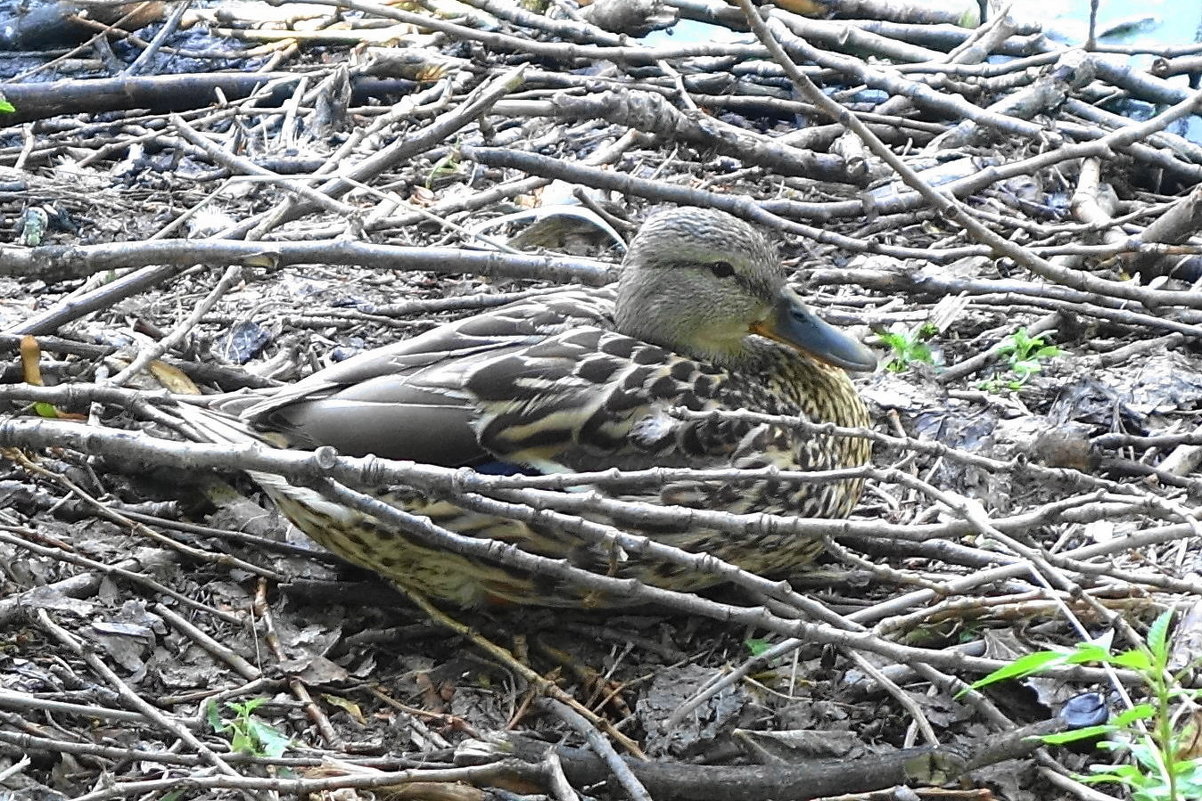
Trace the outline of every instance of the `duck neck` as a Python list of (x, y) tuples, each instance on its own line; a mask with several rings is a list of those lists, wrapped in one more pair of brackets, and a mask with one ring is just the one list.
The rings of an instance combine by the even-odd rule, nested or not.
[(614, 315), (616, 332), (657, 345), (675, 353), (729, 368), (735, 367), (751, 358), (752, 354), (747, 341), (747, 332), (716, 325), (712, 309), (694, 300), (684, 287), (669, 288), (661, 285), (665, 275), (644, 276), (640, 281), (622, 281), (619, 286)]

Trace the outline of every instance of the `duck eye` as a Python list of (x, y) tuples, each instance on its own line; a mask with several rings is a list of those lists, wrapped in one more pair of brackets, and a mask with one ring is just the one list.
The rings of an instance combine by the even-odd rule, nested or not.
[(728, 261), (717, 261), (710, 264), (709, 267), (715, 276), (721, 278), (731, 277), (735, 272), (733, 267)]

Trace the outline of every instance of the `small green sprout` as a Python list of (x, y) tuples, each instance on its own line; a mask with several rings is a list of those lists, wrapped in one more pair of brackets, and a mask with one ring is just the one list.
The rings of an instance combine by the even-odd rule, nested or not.
[(1006, 379), (995, 378), (982, 383), (981, 387), (987, 391), (996, 391), (1003, 388), (1017, 391), (1034, 375), (1042, 370), (1044, 361), (1063, 354), (1063, 350), (1054, 345), (1047, 344), (1041, 336), (1031, 336), (1024, 327), (1002, 340), (995, 352), (1004, 368), (1004, 374), (1013, 377)]
[(434, 184), (441, 179), (456, 175), (460, 171), (461, 163), (458, 151), (452, 148), (430, 168), (425, 184), (427, 189), (433, 189)]
[(751, 638), (744, 641), (745, 646), (753, 657), (758, 657), (768, 651), (772, 647), (772, 643), (762, 638)]
[(938, 327), (930, 323), (925, 323), (909, 331), (899, 330), (880, 332), (879, 337), (891, 350), (891, 356), (885, 367), (891, 372), (903, 372), (915, 363), (934, 364), (934, 356), (927, 342), (939, 333)]
[(209, 723), (215, 732), (230, 735), (231, 747), (233, 751), (257, 756), (280, 757), (291, 744), (289, 738), (254, 716), (253, 711), (269, 699), (258, 697), (243, 702), (225, 701), (225, 707), (234, 712), (235, 716), (232, 720), (222, 719), (215, 703), (209, 703), (206, 710)]

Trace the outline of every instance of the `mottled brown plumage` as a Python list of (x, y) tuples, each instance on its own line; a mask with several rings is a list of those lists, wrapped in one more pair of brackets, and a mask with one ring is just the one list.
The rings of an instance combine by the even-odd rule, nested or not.
[[(762, 233), (730, 215), (705, 209), (677, 209), (651, 217), (631, 244), (617, 288), (569, 290), (497, 308), (327, 368), (240, 411), (242, 425), (278, 432), (294, 447), (334, 446), (338, 451), (478, 469), (545, 473), (657, 467), (823, 469), (862, 465), (870, 456), (867, 440), (808, 435), (793, 428), (715, 417), (680, 419), (667, 410), (748, 410), (858, 427), (868, 424), (866, 411), (843, 369), (871, 369), (875, 361), (867, 349), (817, 319), (787, 286), (774, 250)], [(255, 475), (285, 514), (317, 543), (404, 586), (466, 607), (492, 600), (552, 606), (619, 605), (623, 602), (417, 544), (403, 533), (270, 475)], [(635, 577), (659, 586), (690, 591), (713, 583), (715, 577), (633, 558), (621, 562), (565, 532), (470, 512), (445, 501), (398, 488), (385, 499), (461, 534), (493, 538), (607, 574)], [(800, 484), (761, 479), (735, 483), (684, 481), (613, 493), (622, 499), (743, 513), (762, 512), (817, 517), (846, 517), (860, 497), (860, 481)], [(663, 525), (637, 533), (695, 552), (707, 552), (756, 572), (783, 573), (809, 562), (821, 550), (817, 542), (787, 536), (741, 535)]]

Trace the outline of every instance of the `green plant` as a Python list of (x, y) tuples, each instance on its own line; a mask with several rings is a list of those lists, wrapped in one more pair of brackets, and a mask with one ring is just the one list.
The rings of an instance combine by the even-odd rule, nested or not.
[(1001, 388), (1016, 390), (1026, 383), (1033, 375), (1041, 371), (1043, 361), (1063, 354), (1062, 350), (1054, 345), (1047, 344), (1041, 336), (1031, 336), (1023, 326), (1002, 340), (995, 352), (1004, 368), (1004, 372), (1014, 377), (1007, 380), (996, 379), (984, 382), (982, 387), (990, 392)]
[(757, 657), (770, 650), (773, 645), (771, 642), (762, 638), (750, 638), (744, 641), (745, 646), (753, 657)]
[(431, 167), (425, 182), (426, 189), (433, 189), (435, 182), (443, 178), (453, 176), (459, 172), (461, 163), (458, 151), (452, 148)]
[(938, 327), (930, 323), (925, 323), (909, 331), (901, 330), (886, 331), (879, 333), (879, 337), (891, 349), (891, 356), (885, 368), (892, 372), (904, 372), (913, 363), (934, 364), (933, 352), (927, 342), (940, 332)]
[(224, 706), (235, 713), (235, 718), (227, 720), (221, 717), (215, 703), (208, 703), (206, 711), (208, 720), (213, 729), (218, 733), (230, 735), (231, 748), (236, 752), (259, 756), (280, 757), (292, 742), (277, 730), (254, 716), (253, 711), (268, 700), (261, 697), (250, 699), (244, 702), (226, 701)]
[(1194, 714), (1200, 691), (1181, 686), (1182, 673), (1170, 674), (1168, 667), (1171, 652), (1168, 631), (1172, 613), (1170, 609), (1159, 616), (1149, 628), (1146, 642), (1116, 655), (1098, 643), (1078, 643), (1072, 651), (1043, 651), (1024, 656), (973, 684), (976, 689), (1008, 678), (1022, 678), (1040, 673), (1054, 666), (1099, 663), (1133, 671), (1138, 675), (1146, 691), (1147, 700), (1136, 704), (1107, 723), (1042, 737), (1048, 744), (1061, 744), (1099, 737), (1098, 748), (1116, 752), (1124, 750), (1130, 754), (1130, 762), (1091, 766), (1094, 775), (1077, 777), (1085, 783), (1116, 783), (1128, 787), (1133, 801), (1185, 801), (1202, 798), (1202, 758), (1188, 758), (1199, 735)]

